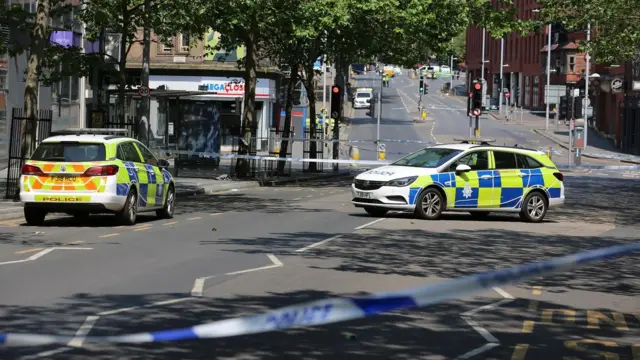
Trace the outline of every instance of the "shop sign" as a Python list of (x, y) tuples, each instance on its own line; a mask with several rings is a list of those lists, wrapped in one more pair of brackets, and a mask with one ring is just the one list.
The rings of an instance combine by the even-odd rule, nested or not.
[(214, 91), (219, 93), (236, 94), (243, 94), (245, 87), (245, 83), (244, 79), (231, 79), (233, 80), (223, 82), (205, 83), (204, 86), (206, 86), (209, 91)]
[(623, 87), (624, 84), (622, 79), (620, 78), (614, 78), (613, 80), (612, 78), (610, 85), (612, 94), (613, 93), (620, 93), (624, 90)]

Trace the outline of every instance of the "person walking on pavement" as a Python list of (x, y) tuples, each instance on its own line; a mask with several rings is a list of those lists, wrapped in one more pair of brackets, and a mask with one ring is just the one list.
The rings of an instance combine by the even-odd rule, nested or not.
[(460, 70), (457, 70), (456, 75), (456, 80), (460, 80)]

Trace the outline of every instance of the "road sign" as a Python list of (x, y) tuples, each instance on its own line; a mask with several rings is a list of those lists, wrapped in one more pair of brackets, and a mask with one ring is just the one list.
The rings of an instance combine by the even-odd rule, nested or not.
[(476, 116), (480, 116), (481, 114), (481, 110), (479, 109), (475, 109), (474, 108), (473, 113)]
[(145, 86), (140, 86), (138, 89), (138, 94), (143, 97), (147, 97), (150, 96), (150, 91), (149, 87)]

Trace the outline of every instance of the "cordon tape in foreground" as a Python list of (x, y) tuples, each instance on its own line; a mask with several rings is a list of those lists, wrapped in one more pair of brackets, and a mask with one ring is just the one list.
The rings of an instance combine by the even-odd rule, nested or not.
[[(354, 298), (332, 298), (284, 307), (256, 315), (222, 320), (186, 328), (122, 335), (85, 338), (85, 343), (145, 343), (228, 337), (274, 331), (298, 327), (314, 326), (351, 320), (394, 310), (420, 307), (465, 296), (486, 290), (496, 286), (520, 281), (525, 279), (569, 270), (584, 263), (620, 256), (640, 249), (640, 241), (561, 257), (542, 262), (526, 264), (506, 269), (471, 275), (413, 289)], [(68, 344), (75, 336), (68, 336), (10, 333), (0, 333), (0, 343), (9, 346), (34, 346), (50, 344)]]

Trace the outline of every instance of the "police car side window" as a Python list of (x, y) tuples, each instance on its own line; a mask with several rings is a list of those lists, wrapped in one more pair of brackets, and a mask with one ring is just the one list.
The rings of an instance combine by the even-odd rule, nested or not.
[(141, 162), (140, 157), (135, 147), (132, 142), (123, 143), (119, 145), (118, 144), (117, 157), (124, 161), (137, 162)]
[(148, 148), (141, 144), (136, 144), (141, 153), (143, 158), (143, 162), (150, 165), (157, 166), (158, 162), (156, 158)]
[(516, 157), (514, 153), (508, 152), (498, 151), (494, 151), (495, 169), (517, 169)]
[(518, 166), (519, 169), (535, 169), (543, 167), (543, 165), (541, 164), (536, 160), (531, 157), (527, 156), (523, 154), (516, 154)]
[(453, 173), (458, 165), (468, 165), (471, 169), (475, 171), (480, 170), (486, 170), (489, 168), (488, 155), (488, 151), (477, 151), (463, 156), (452, 164), (449, 171)]

